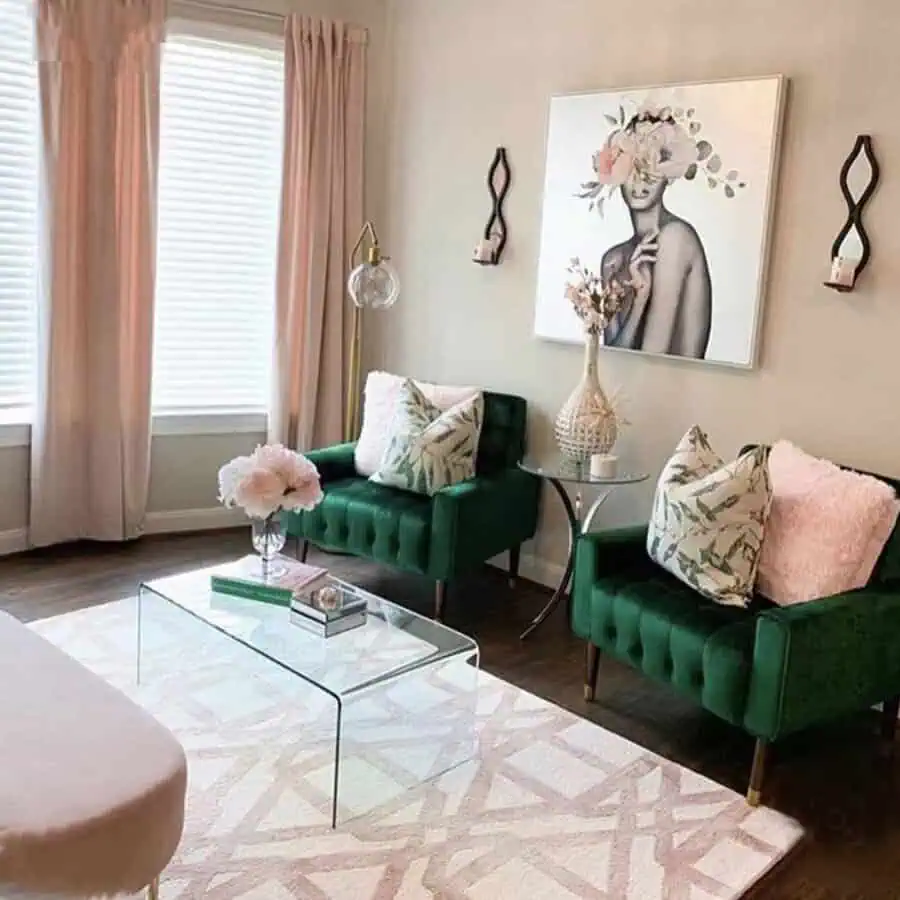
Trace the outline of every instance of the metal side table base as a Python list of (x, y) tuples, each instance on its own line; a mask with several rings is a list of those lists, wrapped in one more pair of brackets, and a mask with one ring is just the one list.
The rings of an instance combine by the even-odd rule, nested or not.
[(576, 549), (578, 537), (590, 531), (597, 513), (600, 508), (610, 495), (610, 490), (602, 492), (591, 506), (582, 521), (583, 500), (581, 490), (576, 491), (574, 506), (561, 481), (552, 477), (547, 477), (547, 481), (554, 487), (562, 502), (568, 519), (569, 529), (569, 539), (567, 563), (560, 584), (546, 605), (527, 628), (520, 636), (521, 641), (527, 639), (555, 610), (565, 597), (570, 599), (569, 590), (574, 571)]

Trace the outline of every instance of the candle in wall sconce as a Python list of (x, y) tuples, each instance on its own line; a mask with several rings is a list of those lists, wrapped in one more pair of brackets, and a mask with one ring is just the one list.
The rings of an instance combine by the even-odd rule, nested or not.
[(485, 228), (483, 238), (476, 247), (473, 256), (473, 261), (483, 266), (495, 266), (500, 264), (507, 241), (508, 231), (503, 209), (504, 203), (510, 188), (511, 180), (511, 172), (505, 147), (498, 147), (488, 173), (487, 184), (492, 203), (492, 212)]
[(482, 239), (476, 246), (474, 252), (473, 261), (482, 264), (494, 264), (496, 253), (496, 239), (494, 235), (489, 238)]
[(869, 263), (871, 255), (871, 245), (863, 220), (864, 209), (876, 191), (880, 177), (880, 167), (875, 155), (871, 135), (859, 135), (849, 155), (842, 165), (839, 177), (840, 189), (848, 208), (848, 216), (832, 246), (831, 253), (832, 262), (831, 277), (824, 285), (839, 292), (848, 292), (853, 290), (858, 279)]
[(857, 269), (861, 260), (850, 257), (836, 256), (833, 261), (829, 282), (833, 285), (850, 288), (854, 287)]

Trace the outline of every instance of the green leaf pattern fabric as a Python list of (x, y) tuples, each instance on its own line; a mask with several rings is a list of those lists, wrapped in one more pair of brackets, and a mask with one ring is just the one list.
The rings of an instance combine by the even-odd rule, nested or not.
[(647, 554), (656, 562), (703, 595), (724, 605), (746, 606), (753, 594), (765, 525), (773, 499), (767, 464), (768, 449), (761, 447), (747, 452), (728, 465), (714, 452), (705, 433), (695, 425), (684, 437), (664, 469), (658, 482), (647, 540)]
[(431, 496), (443, 488), (474, 477), (478, 446), (484, 415), (484, 398), (481, 391), (443, 412), (429, 401), (411, 379), (407, 379), (401, 387), (391, 428), (392, 434), (378, 471), (370, 478), (374, 482)]

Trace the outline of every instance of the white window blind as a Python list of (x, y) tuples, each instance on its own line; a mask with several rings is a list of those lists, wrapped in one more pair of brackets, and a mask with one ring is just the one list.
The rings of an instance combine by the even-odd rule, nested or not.
[(262, 34), (249, 40), (239, 33), (212, 37), (183, 34), (171, 29), (164, 48), (162, 74), (156, 315), (153, 383), (153, 413), (265, 412), (269, 405), (282, 156), (283, 54), (280, 43)]
[(39, 105), (30, 0), (0, 0), (0, 411), (21, 408), (23, 412), (33, 404), (35, 390), (39, 148)]

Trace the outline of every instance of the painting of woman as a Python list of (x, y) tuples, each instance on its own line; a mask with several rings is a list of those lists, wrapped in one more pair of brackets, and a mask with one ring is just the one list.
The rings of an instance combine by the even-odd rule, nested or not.
[(629, 286), (627, 303), (605, 330), (605, 345), (657, 353), (704, 359), (710, 336), (713, 297), (710, 273), (703, 244), (693, 225), (667, 208), (664, 195), (671, 182), (697, 170), (699, 148), (666, 108), (660, 111), (645, 107), (620, 129), (612, 132), (605, 147), (594, 156), (595, 180), (584, 184), (580, 196), (594, 201), (617, 188), (628, 211), (633, 232), (630, 238), (606, 250), (600, 263), (603, 285), (616, 284)]
[(579, 327), (564, 302), (582, 294), (615, 309), (603, 318), (602, 342), (605, 346), (665, 356), (749, 366), (755, 358), (784, 80), (777, 77), (560, 97), (552, 101), (535, 328), (538, 335), (558, 340), (579, 340)]

